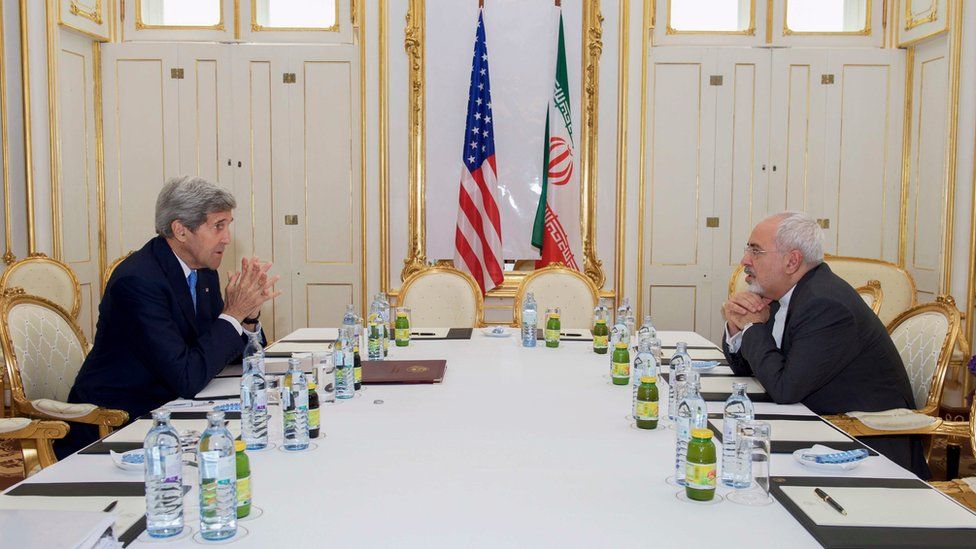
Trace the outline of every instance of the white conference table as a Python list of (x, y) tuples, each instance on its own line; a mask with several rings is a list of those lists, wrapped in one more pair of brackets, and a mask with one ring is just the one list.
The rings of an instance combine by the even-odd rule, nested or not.
[[(290, 546), (435, 547), (637, 547), (690, 540), (702, 548), (744, 544), (754, 547), (819, 547), (818, 543), (777, 501), (765, 507), (746, 507), (723, 501), (715, 505), (692, 504), (675, 499), (679, 489), (663, 481), (674, 469), (674, 430), (643, 431), (631, 426), (631, 386), (614, 386), (608, 381), (609, 357), (593, 353), (589, 342), (563, 342), (558, 349), (521, 347), (516, 329), (509, 338), (489, 338), (476, 329), (471, 340), (414, 341), (406, 348), (391, 347), (390, 359), (447, 358), (447, 373), (442, 384), (367, 386), (353, 399), (322, 406), (322, 437), (315, 440), (317, 450), (289, 454), (278, 449), (250, 452), (254, 503), (264, 514), (242, 524), (249, 532), (232, 544), (238, 547), (275, 547), (285, 542)], [(28, 483), (61, 482), (139, 482), (142, 475), (116, 469), (107, 455), (74, 455), (24, 481)], [(846, 475), (882, 478), (916, 478), (884, 457), (877, 455)], [(790, 455), (773, 454), (771, 464), (772, 476), (815, 476), (819, 473), (796, 464)], [(803, 405), (756, 404), (757, 414), (812, 414)], [(197, 527), (196, 488), (185, 498), (188, 524)], [(137, 540), (132, 546), (191, 547), (197, 544), (188, 538), (173, 542), (145, 544)], [(272, 440), (280, 440), (280, 410), (272, 422)], [(195, 484), (195, 468), (185, 468), (186, 483)], [(667, 388), (662, 382), (661, 414), (665, 417)], [(709, 412), (720, 412), (722, 404), (709, 402)], [(720, 485), (720, 496), (730, 491)]]

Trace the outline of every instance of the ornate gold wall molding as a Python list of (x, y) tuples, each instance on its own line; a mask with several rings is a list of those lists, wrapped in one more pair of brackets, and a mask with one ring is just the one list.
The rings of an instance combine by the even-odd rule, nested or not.
[(644, 233), (645, 227), (646, 157), (647, 95), (648, 61), (649, 54), (648, 49), (654, 28), (655, 10), (654, 4), (656, 0), (644, 0), (642, 19), (640, 108), (639, 139), (638, 211), (637, 248), (637, 301), (636, 306), (637, 318), (643, 319), (644, 289)]
[(942, 274), (939, 294), (947, 294), (951, 292), (955, 204), (958, 121), (958, 106), (960, 83), (962, 36), (962, 13), (964, 2), (956, 0), (949, 7), (951, 18), (951, 38), (949, 43), (950, 61), (948, 109), (947, 162), (944, 224), (943, 257)]
[(629, 77), (629, 50), (630, 0), (620, 0), (619, 14), (618, 67), (617, 163), (616, 172), (617, 177), (616, 196), (616, 228), (614, 266), (614, 283), (615, 299), (617, 306), (624, 296), (625, 276), (626, 213), (627, 195), (627, 156)]
[(106, 211), (104, 136), (101, 55), (101, 42), (92, 42), (92, 67), (94, 87), (94, 124), (96, 145), (95, 149), (96, 159), (96, 197), (98, 209), (98, 241), (99, 263), (99, 280), (106, 280), (106, 272), (108, 267), (107, 246)]
[(95, 0), (94, 6), (89, 7), (85, 7), (79, 4), (77, 0), (72, 0), (70, 6), (69, 10), (71, 14), (88, 19), (97, 25), (103, 24), (102, 7), (102, 0)]
[(21, 63), (23, 87), (22, 100), (25, 170), (27, 227), (28, 237), (28, 253), (37, 252), (36, 244), (34, 206), (33, 157), (31, 127), (30, 75), (29, 70), (27, 0), (20, 0), (19, 4), (20, 14)]
[(354, 31), (358, 40), (360, 61), (359, 66), (360, 82), (360, 165), (361, 205), (360, 209), (361, 249), (361, 302), (362, 311), (366, 312), (368, 293), (367, 284), (368, 262), (368, 243), (367, 238), (368, 230), (367, 207), (367, 140), (366, 136), (367, 122), (367, 108), (366, 49), (365, 2), (352, 1), (351, 17)]
[(46, 47), (48, 106), (51, 204), (52, 244), (52, 256), (59, 261), (63, 259), (62, 251), (63, 239), (61, 224), (61, 205), (60, 170), (61, 166), (60, 147), (58, 77), (58, 40), (56, 35), (58, 28), (55, 18), (57, 8), (55, 4), (56, 0), (46, 0)]
[(380, 239), (379, 245), (380, 255), (380, 292), (388, 292), (390, 288), (389, 277), (389, 169), (389, 141), (388, 136), (389, 116), (388, 93), (388, 0), (379, 0), (378, 11), (378, 81), (379, 111), (378, 116), (379, 144), (378, 148), (379, 172), (378, 190)]
[[(0, 159), (2, 163), (3, 191), (3, 199), (5, 234), (5, 252), (2, 259), (8, 266), (16, 259), (12, 251), (12, 236), (10, 188), (9, 150), (6, 97), (6, 83), (5, 52), (3, 40), (0, 40)], [(0, 37), (4, 36), (4, 18), (3, 3), (0, 1)]]
[(911, 46), (906, 50), (905, 69), (905, 95), (903, 119), (902, 167), (900, 204), (899, 231), (898, 264), (900, 268), (906, 268), (907, 247), (908, 236), (907, 231), (908, 202), (909, 190), (911, 182), (911, 167), (912, 119), (914, 80), (915, 47)]
[[(409, 104), (408, 121), (409, 141), (408, 164), (408, 233), (407, 254), (401, 274), (401, 280), (426, 266), (425, 165), (425, 0), (409, 0), (406, 22), (404, 44), (408, 62)], [(582, 118), (580, 167), (581, 171), (581, 212), (583, 259), (584, 273), (601, 289), (605, 280), (601, 262), (596, 255), (597, 159), (598, 147), (599, 63), (602, 52), (602, 18), (599, 0), (587, 0), (583, 5), (582, 52)], [(507, 273), (503, 284), (491, 292), (491, 296), (513, 297), (518, 284), (527, 273)], [(381, 114), (385, 107), (385, 101), (381, 101)], [(381, 141), (383, 138), (383, 125), (381, 121)], [(397, 293), (387, 288), (388, 293)]]

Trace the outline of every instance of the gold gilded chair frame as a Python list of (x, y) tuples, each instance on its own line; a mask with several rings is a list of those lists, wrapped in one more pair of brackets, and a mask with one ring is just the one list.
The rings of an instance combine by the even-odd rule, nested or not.
[[(427, 267), (426, 242), (426, 203), (425, 161), (426, 145), (425, 15), (425, 0), (409, 0), (406, 22), (404, 46), (408, 59), (408, 128), (409, 132), (408, 163), (408, 231), (407, 254), (401, 274), (401, 281)], [(603, 287), (605, 280), (602, 264), (596, 253), (597, 154), (599, 78), (599, 63), (602, 52), (602, 18), (599, 0), (588, 0), (582, 3), (583, 26), (582, 93), (582, 124), (580, 144), (580, 216), (582, 235), (583, 272), (597, 288)], [(491, 291), (488, 295), (511, 295), (528, 273), (524, 272), (508, 272), (502, 285)]]
[(595, 308), (599, 301), (599, 289), (589, 277), (560, 263), (553, 263), (543, 268), (533, 271), (522, 279), (514, 298), (514, 319), (513, 326), (521, 326), (521, 321), (522, 303), (525, 297), (527, 287), (534, 279), (552, 273), (564, 274), (578, 278), (584, 282), (590, 290), (593, 300), (591, 304), (591, 308)]
[(912, 434), (936, 434), (944, 422), (939, 416), (939, 407), (943, 392), (946, 375), (953, 349), (959, 334), (960, 324), (960, 314), (952, 297), (947, 295), (939, 295), (934, 302), (920, 304), (904, 312), (894, 319), (887, 327), (889, 334), (904, 322), (919, 314), (930, 312), (940, 313), (946, 317), (948, 327), (941, 346), (925, 405), (917, 412), (937, 418), (934, 422), (928, 426), (917, 429), (890, 431), (892, 430), (881, 431), (868, 427), (856, 419), (842, 414), (824, 416), (825, 419), (850, 435), (855, 437)]
[(484, 300), (476, 281), (468, 274), (453, 267), (446, 265), (437, 265), (428, 267), (413, 273), (404, 280), (398, 294), (398, 303), (401, 304), (405, 303), (406, 298), (411, 287), (416, 281), (425, 276), (439, 273), (450, 274), (461, 277), (468, 283), (475, 298), (476, 308), (476, 327), (480, 327), (484, 325)]
[(860, 296), (869, 295), (872, 299), (871, 310), (877, 315), (880, 311), (882, 302), (884, 295), (880, 282), (877, 280), (869, 280), (865, 285), (855, 289)]
[[(89, 347), (81, 330), (71, 317), (58, 305), (44, 298), (27, 294), (20, 288), (6, 289), (0, 299), (0, 345), (2, 349), (11, 392), (12, 414), (41, 419), (56, 420), (65, 420), (65, 418), (53, 416), (35, 408), (25, 393), (22, 379), (13, 346), (8, 319), (9, 312), (14, 306), (24, 303), (34, 304), (51, 310), (61, 317), (70, 327), (85, 354)], [(70, 418), (70, 421), (95, 425), (99, 427), (99, 436), (104, 437), (111, 433), (113, 428), (123, 426), (128, 420), (128, 413), (124, 411), (99, 407), (86, 414), (78, 417)]]
[(20, 443), (23, 459), (24, 478), (28, 477), (34, 472), (58, 462), (53, 450), (53, 440), (63, 438), (69, 431), (69, 425), (62, 421), (44, 421), (34, 420), (21, 429), (0, 433), (0, 440), (15, 440)]
[(79, 281), (69, 266), (40, 252), (35, 252), (26, 257), (11, 264), (9, 266), (0, 277), (0, 291), (8, 289), (8, 282), (11, 276), (21, 267), (32, 264), (41, 263), (49, 264), (67, 273), (71, 281), (73, 289), (73, 299), (69, 312), (72, 319), (77, 319), (81, 308), (81, 291)]

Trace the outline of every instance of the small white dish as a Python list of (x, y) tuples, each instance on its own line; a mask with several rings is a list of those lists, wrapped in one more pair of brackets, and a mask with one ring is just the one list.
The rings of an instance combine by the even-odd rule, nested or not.
[(486, 328), (481, 331), (487, 337), (503, 338), (512, 336), (512, 332), (500, 326), (497, 326), (493, 328)]
[(128, 471), (144, 471), (145, 467), (144, 458), (144, 449), (138, 448), (121, 453), (110, 450), (110, 454), (115, 465), (121, 469)]
[(806, 460), (802, 458), (803, 454), (810, 454), (817, 455), (837, 453), (842, 451), (819, 444), (809, 448), (798, 449), (793, 453), (793, 457), (797, 462), (806, 467), (817, 470), (839, 472), (853, 470), (862, 464), (867, 459), (862, 459), (857, 461), (842, 463), (818, 463), (814, 461)]
[(695, 371), (708, 371), (713, 369), (719, 365), (719, 361), (708, 361), (692, 360), (692, 366)]

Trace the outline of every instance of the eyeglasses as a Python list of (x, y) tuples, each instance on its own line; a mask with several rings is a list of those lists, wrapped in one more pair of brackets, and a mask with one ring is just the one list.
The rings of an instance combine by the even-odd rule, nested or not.
[(757, 258), (762, 255), (770, 252), (779, 253), (779, 250), (765, 250), (755, 245), (746, 245), (744, 248), (744, 254), (750, 254), (753, 258)]

